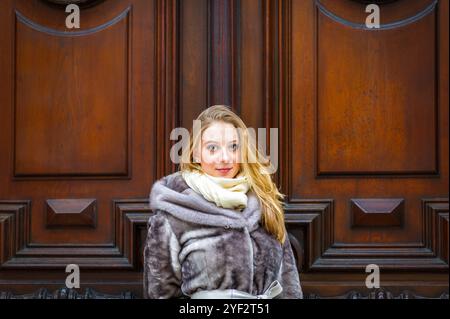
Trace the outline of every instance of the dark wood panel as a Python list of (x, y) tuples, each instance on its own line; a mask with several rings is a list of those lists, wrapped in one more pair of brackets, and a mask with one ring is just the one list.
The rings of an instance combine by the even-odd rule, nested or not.
[(240, 57), (239, 64), (240, 75), (239, 79), (240, 87), (240, 114), (248, 127), (258, 128), (259, 127), (265, 127), (265, 118), (266, 94), (269, 88), (264, 86), (265, 80), (264, 74), (266, 73), (267, 60), (265, 56), (266, 49), (265, 44), (265, 33), (263, 21), (264, 17), (265, 1), (261, 0), (242, 0), (240, 3), (240, 34), (238, 38), (240, 41)]
[[(175, 165), (170, 159), (170, 149), (173, 143), (168, 138), (172, 129), (178, 126), (179, 112), (179, 101), (178, 97), (179, 91), (179, 44), (178, 40), (179, 32), (178, 24), (179, 16), (178, 6), (179, 2), (175, 0), (155, 0), (156, 14), (154, 18), (157, 36), (155, 40), (156, 46), (155, 54), (153, 57), (156, 64), (156, 76), (158, 80), (156, 82), (156, 116), (153, 124), (156, 129), (156, 135), (155, 137), (158, 142), (154, 144), (154, 150), (153, 157), (156, 153), (159, 157), (155, 160), (156, 168), (156, 177), (160, 178), (175, 170)], [(151, 56), (146, 56), (142, 58), (151, 60)]]
[[(0, 154), (0, 200), (25, 199), (31, 203), (24, 218), (15, 227), (22, 227), (23, 247), (4, 254), (2, 269), (33, 269), (60, 268), (72, 262), (88, 267), (108, 269), (134, 269), (127, 256), (123, 256), (116, 239), (116, 217), (112, 201), (118, 198), (146, 198), (156, 175), (156, 161), (154, 157), (158, 136), (156, 122), (156, 111), (162, 100), (155, 97), (166, 94), (166, 90), (155, 91), (161, 79), (156, 71), (157, 32), (165, 32), (157, 27), (157, 17), (162, 15), (156, 1), (129, 0), (115, 0), (100, 2), (93, 6), (83, 7), (81, 11), (81, 29), (67, 34), (64, 24), (66, 14), (63, 7), (49, 5), (42, 1), (7, 0), (1, 3), (2, 36), (0, 64), (2, 71), (0, 91)], [(96, 198), (95, 206), (53, 205), (48, 199), (78, 199)], [(3, 218), (2, 238), (11, 232), (11, 214)], [(15, 177), (15, 167), (27, 176)], [(4, 245), (11, 245), (17, 235), (13, 235)], [(164, 47), (157, 52), (162, 56), (168, 53)], [(28, 20), (16, 18), (17, 11)], [(15, 145), (18, 156), (13, 157)], [(126, 232), (131, 236), (138, 236), (133, 232)], [(132, 239), (133, 245), (140, 242)]]
[[(51, 269), (65, 269), (66, 265), (74, 263), (85, 269), (124, 269), (138, 271), (142, 270), (143, 256), (143, 248), (147, 227), (147, 221), (151, 214), (147, 199), (129, 199), (125, 200), (114, 200), (113, 205), (115, 227), (113, 231), (113, 243), (100, 245), (90, 243), (78, 244), (69, 244), (60, 242), (50, 245), (33, 243), (29, 241), (30, 236), (28, 226), (30, 222), (30, 201), (0, 201), (0, 237), (2, 244), (0, 251), (0, 269), (26, 269), (30, 270)], [(68, 231), (67, 226), (79, 226), (79, 220), (73, 217), (64, 219), (57, 217), (52, 217), (54, 221), (53, 227), (63, 229), (70, 234), (69, 239), (74, 240), (75, 235)], [(53, 201), (50, 204), (54, 211), (72, 211), (83, 207), (80, 201), (70, 203), (66, 200), (58, 202)], [(93, 201), (85, 201), (86, 210), (93, 205)], [(74, 231), (80, 231), (80, 227), (76, 227)]]
[(354, 29), (344, 24), (332, 20), (319, 11), (317, 19), (317, 76), (317, 171), (318, 175), (355, 173), (364, 174), (390, 173), (395, 174), (430, 174), (437, 173), (437, 113), (436, 81), (437, 73), (436, 52), (438, 48), (436, 41), (436, 16), (434, 10), (413, 24), (376, 32)]
[(129, 72), (130, 62), (129, 9), (102, 25), (80, 31), (73, 35), (38, 24), (16, 10), (15, 39), (15, 68), (13, 76), (15, 80), (15, 99), (14, 112), (15, 116), (14, 175), (19, 177), (30, 176), (92, 175), (107, 176), (127, 176), (129, 169), (129, 135), (131, 129), (128, 125), (129, 104), (130, 100), (129, 91), (131, 76)]
[(28, 242), (29, 227), (28, 220), (30, 212), (30, 201), (20, 201), (10, 200), (8, 201), (0, 201), (0, 244), (0, 266), (16, 255), (21, 250), (25, 247)]
[(192, 127), (192, 122), (200, 112), (208, 106), (208, 70), (209, 44), (208, 11), (208, 0), (188, 0), (180, 2), (180, 96), (180, 117), (179, 121), (180, 126), (189, 129)]
[(71, 226), (80, 227), (96, 227), (97, 215), (96, 199), (51, 199), (46, 201), (47, 209), (47, 227), (66, 227)]
[[(282, 56), (284, 68), (289, 71), (281, 79), (281, 90), (287, 93), (286, 113), (280, 115), (282, 135), (282, 153), (286, 158), (282, 161), (283, 181), (283, 189), (288, 195), (288, 201), (294, 203), (299, 199), (312, 198), (333, 198), (335, 202), (335, 242), (353, 245), (365, 245), (369, 243), (380, 245), (408, 244), (422, 247), (423, 224), (421, 198), (448, 197), (448, 147), (441, 142), (448, 139), (444, 130), (449, 126), (446, 119), (448, 98), (446, 91), (440, 90), (442, 83), (447, 83), (442, 57), (438, 69), (431, 67), (422, 70), (427, 74), (436, 71), (433, 90), (445, 97), (436, 100), (436, 112), (433, 116), (434, 128), (439, 139), (439, 147), (433, 147), (435, 139), (431, 138), (426, 146), (422, 139), (426, 135), (409, 142), (413, 151), (417, 140), (417, 150), (422, 146), (429, 148), (439, 156), (439, 175), (418, 176), (410, 175), (401, 176), (397, 174), (364, 176), (353, 174), (339, 175), (335, 176), (318, 174), (316, 150), (324, 146), (320, 141), (320, 136), (328, 133), (315, 125), (321, 121), (320, 115), (329, 116), (330, 122), (338, 115), (339, 108), (345, 101), (343, 94), (341, 104), (335, 104), (336, 98), (331, 92), (341, 95), (340, 91), (328, 91), (330, 116), (324, 112), (318, 113), (317, 103), (321, 103), (321, 87), (317, 87), (317, 68), (319, 61), (316, 50), (320, 14), (314, 2), (290, 1), (283, 9), (287, 17), (280, 26), (283, 30), (283, 42), (286, 48)], [(395, 227), (388, 230), (371, 227), (367, 229), (351, 228), (351, 211), (349, 203), (351, 198), (391, 198), (405, 198), (405, 217), (403, 227)], [(430, 50), (428, 55), (446, 56), (447, 39), (441, 36), (445, 28), (449, 8), (443, 2), (435, 11), (416, 23), (408, 25), (404, 32), (416, 33), (412, 26), (418, 26), (434, 16), (440, 15), (437, 25), (428, 21), (428, 27), (422, 30), (426, 34), (430, 33), (433, 39), (439, 34), (435, 41), (436, 46), (427, 47), (428, 39), (423, 35), (418, 39), (425, 39), (417, 43), (417, 50)], [(348, 119), (348, 125), (340, 127), (343, 134), (352, 134), (353, 125), (360, 125), (370, 118), (366, 113), (360, 113)], [(360, 91), (353, 90), (355, 81), (340, 81), (335, 73), (336, 79), (335, 83), (348, 93), (348, 103), (356, 103), (350, 97)], [(352, 66), (352, 59), (344, 60), (345, 51), (333, 58), (342, 61), (337, 66), (350, 72), (357, 66)], [(332, 38), (324, 44), (332, 50), (333, 43), (340, 46), (339, 40), (347, 39)], [(407, 91), (411, 96), (424, 94), (422, 89), (413, 89), (408, 86)], [(367, 150), (366, 165), (371, 165), (376, 161), (368, 156), (379, 150)], [(363, 46), (356, 43), (348, 44), (349, 50), (363, 50)], [(335, 161), (335, 154), (330, 152), (328, 161)], [(370, 54), (381, 54), (376, 58), (381, 58), (383, 50), (378, 50)], [(419, 83), (422, 78), (417, 74), (413, 77)], [(358, 137), (349, 141), (358, 145)], [(436, 266), (440, 267), (441, 261), (436, 260)], [(400, 7), (396, 6), (397, 13), (401, 11)], [(369, 31), (359, 30), (355, 34)], [(417, 113), (413, 119), (419, 121)], [(356, 255), (350, 251), (348, 257)], [(340, 162), (336, 160), (337, 165), (345, 165)], [(403, 112), (408, 115), (409, 109)], [(410, 254), (416, 254), (413, 249)], [(375, 109), (368, 111), (379, 112)], [(392, 94), (385, 97), (392, 98)], [(380, 72), (387, 71), (382, 68)]]
[(393, 226), (402, 226), (404, 217), (404, 199), (352, 199), (350, 203), (352, 215), (352, 227), (365, 226), (373, 227), (382, 226), (386, 227)]
[[(389, 24), (409, 21), (410, 18), (415, 16), (436, 3), (436, 0), (409, 0), (407, 5), (402, 1), (386, 1), (386, 3), (378, 4), (382, 16), (380, 20), (381, 24)], [(344, 1), (322, 0), (313, 0), (317, 4), (337, 17), (343, 22), (362, 24), (364, 23), (368, 14), (365, 10), (366, 7), (369, 2), (359, 1)], [(376, 3), (375, 1), (371, 3)]]

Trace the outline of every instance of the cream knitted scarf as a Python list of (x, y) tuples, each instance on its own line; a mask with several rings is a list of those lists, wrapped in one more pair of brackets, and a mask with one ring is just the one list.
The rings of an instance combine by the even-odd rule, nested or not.
[(200, 194), (207, 200), (214, 203), (218, 206), (225, 208), (236, 209), (240, 210), (246, 207), (248, 198), (246, 194), (250, 187), (246, 177), (240, 174), (234, 178), (230, 178), (214, 177), (205, 173), (190, 171), (183, 171), (182, 175), (188, 186), (196, 192)]

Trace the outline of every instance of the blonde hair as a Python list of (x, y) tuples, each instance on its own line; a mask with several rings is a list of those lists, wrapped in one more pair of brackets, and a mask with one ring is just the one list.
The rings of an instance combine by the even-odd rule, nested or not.
[(201, 113), (196, 120), (201, 121), (201, 129), (195, 131), (196, 136), (193, 136), (194, 130), (190, 130), (190, 138), (189, 147), (185, 147), (181, 155), (182, 159), (180, 166), (181, 171), (197, 171), (202, 172), (201, 164), (193, 160), (194, 149), (198, 146), (204, 131), (215, 122), (222, 122), (232, 124), (238, 131), (241, 140), (240, 143), (241, 156), (240, 171), (247, 178), (252, 190), (256, 193), (261, 205), (261, 221), (264, 228), (282, 244), (283, 244), (286, 238), (286, 232), (284, 219), (283, 200), (285, 196), (279, 191), (272, 179), (271, 175), (268, 173), (272, 167), (270, 161), (260, 153), (255, 143), (250, 143), (247, 127), (241, 119), (225, 105), (216, 105), (208, 108)]

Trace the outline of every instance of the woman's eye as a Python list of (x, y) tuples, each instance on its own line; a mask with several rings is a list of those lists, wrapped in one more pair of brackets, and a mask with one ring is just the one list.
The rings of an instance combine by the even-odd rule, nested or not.
[(231, 150), (236, 151), (239, 147), (239, 145), (235, 143), (231, 145)]
[(211, 145), (207, 146), (207, 149), (211, 152), (213, 152), (217, 150), (217, 147), (214, 145)]

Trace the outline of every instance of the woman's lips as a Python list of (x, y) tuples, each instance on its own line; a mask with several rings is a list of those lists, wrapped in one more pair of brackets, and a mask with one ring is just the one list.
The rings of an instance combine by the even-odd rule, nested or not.
[(232, 169), (230, 168), (226, 168), (222, 169), (215, 169), (222, 173), (226, 173), (230, 171)]

